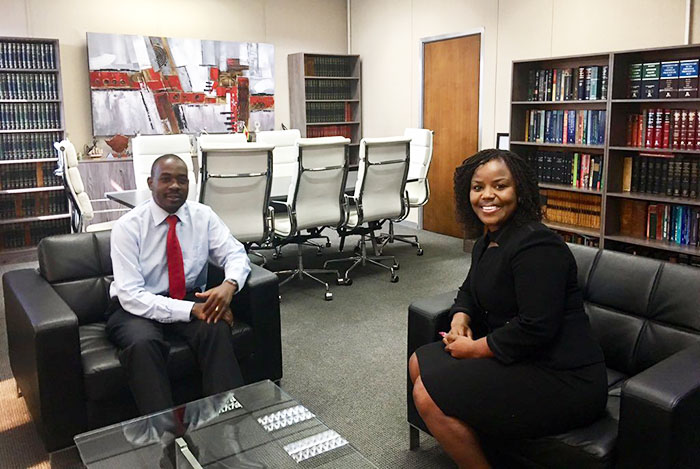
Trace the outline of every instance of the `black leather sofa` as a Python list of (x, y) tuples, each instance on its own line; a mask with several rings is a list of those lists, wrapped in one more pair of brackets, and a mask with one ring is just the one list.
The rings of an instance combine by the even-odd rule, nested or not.
[[(53, 451), (73, 444), (73, 436), (84, 431), (135, 417), (137, 411), (115, 348), (105, 335), (104, 313), (108, 305), (112, 270), (110, 255), (110, 232), (52, 236), (41, 241), (38, 248), (39, 270), (27, 269), (8, 272), (3, 277), (4, 298), (11, 369), (47, 451)], [(282, 363), (278, 282), (276, 275), (253, 264), (251, 273), (243, 289), (234, 297), (232, 306), (236, 320), (233, 328), (234, 346), (246, 383), (267, 379), (278, 381), (282, 376)], [(201, 378), (193, 355), (184, 342), (173, 342), (168, 365), (175, 400), (185, 402), (201, 397)], [(223, 281), (223, 270), (209, 266), (209, 284), (214, 285)]]
[[(575, 245), (570, 245), (578, 266), (578, 278), (594, 333), (603, 349), (608, 370), (609, 396), (605, 415), (590, 426), (543, 438), (513, 441), (484, 439), (486, 450), (495, 467), (578, 468), (700, 468), (700, 269), (667, 263), (652, 259)], [(439, 340), (438, 331), (449, 330), (447, 313), (457, 292), (448, 293), (416, 301), (409, 306), (408, 323), (408, 357), (422, 344)], [(427, 431), (412, 402), (410, 378), (408, 384), (408, 421), (410, 425), (410, 443), (412, 450), (419, 445), (419, 429)]]

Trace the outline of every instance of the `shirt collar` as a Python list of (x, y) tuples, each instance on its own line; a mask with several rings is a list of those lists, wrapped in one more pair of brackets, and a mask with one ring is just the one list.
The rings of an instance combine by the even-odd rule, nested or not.
[(494, 232), (487, 231), (485, 235), (485, 240), (487, 247), (492, 241), (500, 246), (506, 243), (512, 236), (513, 232), (518, 231), (513, 229), (517, 224), (513, 220), (512, 216), (501, 228)]
[[(150, 199), (150, 208), (152, 217), (155, 225), (157, 226), (165, 221), (165, 220), (170, 214), (159, 206), (153, 199)], [(173, 214), (177, 216), (180, 221), (184, 221), (189, 212), (188, 209), (188, 200)]]

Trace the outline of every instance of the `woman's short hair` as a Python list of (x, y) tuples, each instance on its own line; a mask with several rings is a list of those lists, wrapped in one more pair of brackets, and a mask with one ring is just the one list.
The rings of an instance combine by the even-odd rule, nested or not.
[(514, 179), (517, 198), (517, 207), (512, 219), (517, 223), (521, 224), (531, 221), (540, 221), (542, 217), (541, 213), (539, 189), (534, 171), (524, 159), (510, 151), (495, 149), (485, 149), (464, 160), (462, 164), (456, 168), (454, 176), (454, 188), (456, 205), (457, 219), (464, 227), (467, 234), (473, 236), (480, 236), (483, 232), (483, 224), (473, 210), (470, 201), (470, 193), (472, 177), (477, 168), (494, 159), (500, 159), (506, 164)]

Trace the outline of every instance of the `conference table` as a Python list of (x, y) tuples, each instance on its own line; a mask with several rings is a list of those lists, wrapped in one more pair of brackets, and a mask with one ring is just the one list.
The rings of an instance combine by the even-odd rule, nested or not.
[[(106, 192), (105, 196), (111, 200), (115, 201), (127, 207), (132, 208), (151, 198), (151, 190), (125, 190), (127, 191), (110, 192)], [(270, 194), (271, 200), (282, 201), (286, 201), (292, 180), (291, 176), (272, 177), (271, 191)], [(345, 191), (347, 193), (352, 193), (355, 187), (358, 175), (357, 170), (350, 170), (347, 177)]]

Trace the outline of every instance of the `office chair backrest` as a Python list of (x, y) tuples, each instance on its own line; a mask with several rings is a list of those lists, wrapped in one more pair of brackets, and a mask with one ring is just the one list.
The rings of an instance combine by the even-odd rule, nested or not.
[(83, 231), (86, 224), (94, 218), (94, 211), (88, 195), (85, 191), (84, 185), (78, 169), (78, 163), (77, 154), (74, 146), (67, 138), (57, 144), (61, 155), (64, 179), (64, 184), (71, 207), (71, 225), (74, 232), (79, 232)]
[(301, 136), (299, 129), (288, 129), (290, 130), (262, 131), (256, 133), (256, 142), (274, 145), (273, 156), (274, 177), (291, 177), (297, 172), (298, 164), (298, 148), (295, 143)]
[(349, 158), (348, 147), (350, 140), (343, 137), (325, 137), (321, 138), (304, 138), (296, 140), (299, 152), (298, 170), (293, 176), (287, 201), (296, 216), (296, 231), (323, 226), (339, 226), (344, 220), (344, 198), (343, 194), (347, 175)]
[(396, 219), (403, 215), (406, 208), (404, 201), (404, 193), (407, 174), (410, 160), (409, 149), (410, 138), (401, 136), (384, 138), (364, 138), (360, 141), (358, 179), (355, 188), (355, 195), (360, 206), (361, 218), (360, 223), (385, 219)]
[(433, 131), (428, 129), (410, 128), (406, 128), (403, 136), (411, 138), (410, 149), (410, 165), (407, 180), (415, 180), (407, 183), (406, 187), (409, 197), (410, 206), (418, 206), (423, 205), (427, 202), (429, 195), (429, 189), (427, 176), (432, 158), (433, 148)]
[(159, 157), (165, 154), (174, 154), (180, 157), (184, 161), (187, 166), (188, 172), (189, 186), (188, 199), (193, 200), (197, 200), (198, 189), (194, 169), (191, 151), (190, 139), (188, 135), (182, 134), (175, 135), (159, 135), (137, 136), (132, 139), (132, 151), (135, 180), (137, 190), (148, 190), (147, 179), (150, 175), (152, 164)]
[(202, 149), (202, 185), (200, 201), (213, 209), (229, 228), (236, 239), (243, 243), (264, 241), (267, 237), (268, 229), (267, 217), (270, 193), (272, 172), (272, 154), (273, 146), (256, 143), (244, 143), (236, 145), (229, 145), (223, 149)]

